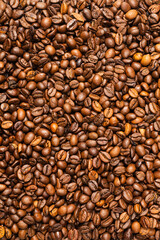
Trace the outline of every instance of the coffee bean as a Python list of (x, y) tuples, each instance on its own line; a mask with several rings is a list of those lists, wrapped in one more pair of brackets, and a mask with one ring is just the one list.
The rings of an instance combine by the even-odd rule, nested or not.
[(101, 221), (101, 223), (103, 227), (107, 227), (111, 225), (113, 221), (113, 219), (110, 215), (109, 217)]
[(125, 16), (128, 20), (133, 20), (135, 17), (136, 19), (136, 17), (138, 13), (136, 9), (132, 9), (128, 11)]
[(141, 60), (141, 64), (144, 66), (146, 66), (150, 64), (151, 60), (151, 56), (148, 54), (146, 55), (144, 55)]
[(149, 108), (151, 112), (155, 114), (159, 111), (159, 107), (154, 103), (149, 103)]
[(77, 26), (78, 28), (78, 24), (76, 20), (77, 19), (74, 19), (70, 20), (67, 24), (67, 28), (69, 31), (73, 31), (76, 30)]
[(100, 153), (99, 151), (99, 156), (101, 160), (102, 161), (106, 163), (110, 162), (111, 158), (110, 154), (106, 152), (101, 151)]
[(108, 84), (104, 90), (105, 95), (108, 97), (113, 97), (114, 95), (114, 85), (112, 84)]
[(141, 145), (137, 145), (136, 147), (136, 151), (139, 156), (144, 156), (145, 154), (145, 148)]
[(94, 203), (95, 203), (99, 202), (101, 195), (100, 197), (100, 192), (96, 192), (92, 193), (91, 197), (91, 201)]
[(129, 190), (124, 190), (123, 192), (123, 196), (126, 201), (128, 202), (132, 201), (133, 197), (132, 192)]
[(115, 157), (119, 155), (120, 152), (120, 148), (117, 146), (113, 148), (110, 153), (111, 157)]
[(7, 97), (5, 93), (1, 93), (0, 96), (0, 103), (6, 102), (5, 101)]
[[(51, 26), (52, 22), (51, 18), (47, 17), (44, 17), (41, 22), (41, 26), (45, 29), (47, 29)], [(36, 3), (39, 4), (41, 3)], [(40, 8), (40, 5), (39, 6)]]
[(139, 222), (136, 221), (132, 223), (132, 229), (134, 233), (139, 233), (140, 229), (140, 225)]
[(93, 191), (96, 191), (98, 189), (98, 185), (96, 181), (94, 180), (90, 180), (88, 183), (89, 188)]
[(111, 118), (113, 114), (113, 109), (111, 108), (106, 108), (104, 111), (104, 116), (107, 118)]
[(78, 235), (79, 237), (78, 231), (75, 229), (71, 230), (73, 229), (69, 230), (68, 234), (68, 238), (71, 240), (78, 240)]
[(112, 17), (114, 16), (112, 11), (108, 8), (104, 8), (103, 11), (103, 16), (104, 14), (105, 18), (110, 19), (114, 18)]
[(35, 117), (42, 115), (43, 111), (43, 108), (41, 107), (37, 107), (32, 110), (32, 115)]
[(120, 221), (123, 223), (127, 222), (129, 218), (129, 215), (125, 212), (123, 212), (120, 216)]
[(101, 137), (97, 139), (97, 143), (102, 146), (106, 145), (108, 142), (107, 138), (105, 137)]
[(13, 126), (13, 122), (11, 121), (4, 121), (1, 123), (1, 127), (4, 129), (8, 129), (12, 127)]
[(5, 229), (1, 224), (0, 229), (0, 237), (3, 238), (5, 234)]
[(115, 37), (115, 42), (117, 45), (121, 45), (123, 41), (123, 37), (121, 33), (117, 33)]

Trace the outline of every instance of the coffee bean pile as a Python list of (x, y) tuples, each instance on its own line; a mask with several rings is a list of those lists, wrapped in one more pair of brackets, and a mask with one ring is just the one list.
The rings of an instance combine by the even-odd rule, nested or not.
[(160, 240), (160, 235), (160, 2), (155, 0), (5, 0), (0, 0), (0, 239), (5, 240), (145, 240)]

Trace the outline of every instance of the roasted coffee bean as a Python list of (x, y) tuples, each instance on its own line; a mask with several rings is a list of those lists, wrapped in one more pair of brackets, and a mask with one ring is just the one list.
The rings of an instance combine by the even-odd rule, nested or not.
[(159, 134), (160, 128), (160, 26), (159, 22), (160, 12), (160, 6), (158, 0), (129, 0), (125, 1), (99, 0), (90, 1), (80, 0), (69, 0), (65, 1), (53, 0), (48, 1), (0, 0), (0, 157), (0, 239), (22, 239), (41, 240), (60, 239), (79, 240), (144, 239), (159, 240), (160, 236), (159, 226), (160, 184), (160, 162), (159, 158), (160, 140)]
[(5, 234), (5, 229), (1, 224), (0, 229), (0, 237), (3, 238)]

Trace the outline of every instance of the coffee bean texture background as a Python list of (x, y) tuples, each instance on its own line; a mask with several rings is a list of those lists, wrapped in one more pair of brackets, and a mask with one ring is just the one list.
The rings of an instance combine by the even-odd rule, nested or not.
[(23, 240), (160, 240), (160, 1), (154, 0), (0, 0), (0, 240)]

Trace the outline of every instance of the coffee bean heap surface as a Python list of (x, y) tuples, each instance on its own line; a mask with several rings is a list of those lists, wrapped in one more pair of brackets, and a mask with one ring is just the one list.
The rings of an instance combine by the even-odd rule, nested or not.
[(23, 240), (160, 240), (160, 235), (160, 56), (160, 1), (155, 0), (5, 0), (0, 0), (0, 240)]

